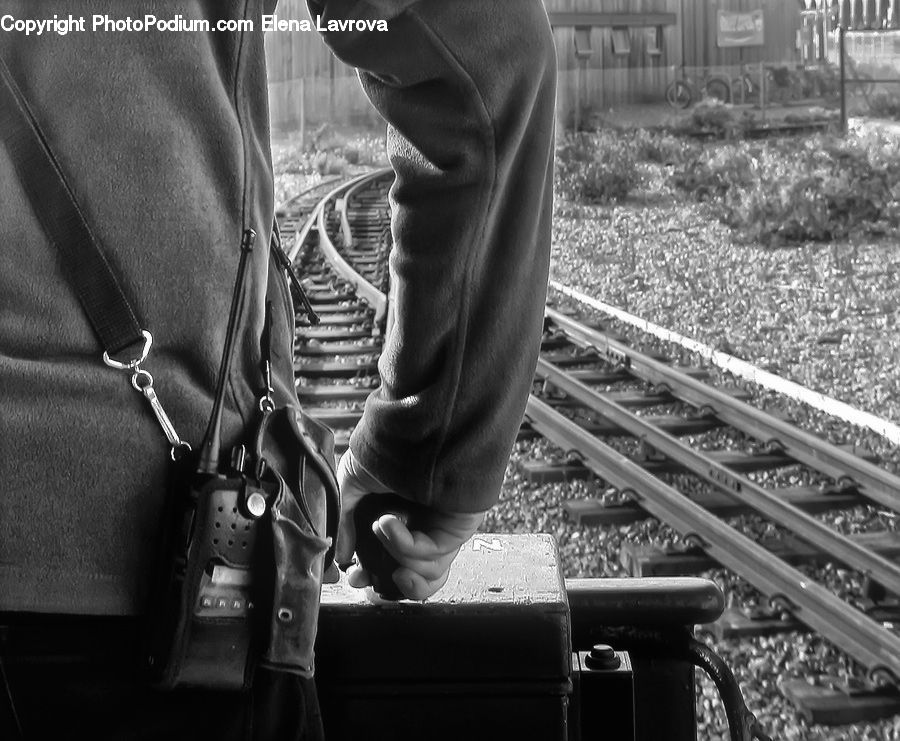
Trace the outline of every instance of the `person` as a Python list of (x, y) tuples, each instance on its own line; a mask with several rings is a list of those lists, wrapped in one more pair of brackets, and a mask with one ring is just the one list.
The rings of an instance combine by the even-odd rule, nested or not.
[[(506, 461), (523, 412), (539, 347), (548, 266), (556, 60), (547, 15), (540, 0), (310, 0), (310, 12), (328, 19), (386, 19), (390, 30), (324, 33), (335, 55), (357, 68), (369, 98), (388, 123), (388, 150), (397, 177), (391, 192), (396, 321), (380, 358), (381, 388), (370, 397), (339, 471), (343, 504), (337, 560), (348, 561), (354, 549), (353, 507), (367, 492), (389, 490), (429, 507), (431, 518), (425, 531), (411, 532), (391, 516), (377, 521), (374, 531), (401, 565), (393, 578), (407, 598), (425, 599), (442, 586), (455, 554), (497, 499)], [(149, 408), (123, 375), (102, 364), (98, 343), (16, 172), (8, 146), (0, 146), (0, 367), (0, 627), (0, 736), (46, 738), (63, 734), (93, 738), (316, 738), (322, 736), (309, 677), (260, 670), (251, 692), (153, 691), (143, 686), (135, 659), (139, 619), (145, 612), (168, 471), (168, 444)], [(241, 238), (249, 228), (267, 245), (274, 211), (261, 15), (275, 12), (274, 0), (147, 2), (140, 9), (182, 30), (128, 30), (126, 8), (112, 0), (54, 0), (37, 6), (24, 0), (0, 0), (0, 54), (26, 99), (137, 314), (155, 338), (145, 366), (181, 439), (197, 444), (209, 417)], [(292, 358), (293, 309), (285, 286), (265, 250), (256, 250), (224, 415), (223, 444), (237, 442), (254, 415), (265, 298), (280, 298), (272, 323), (272, 388), (277, 404), (297, 407)], [(48, 21), (42, 33), (26, 33), (25, 19)], [(350, 583), (365, 586), (370, 576), (355, 566)], [(61, 28), (69, 17), (87, 26)]]

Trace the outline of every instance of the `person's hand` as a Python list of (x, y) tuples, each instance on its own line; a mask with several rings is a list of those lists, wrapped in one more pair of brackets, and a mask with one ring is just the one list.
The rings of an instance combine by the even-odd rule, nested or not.
[[(391, 514), (382, 515), (372, 526), (373, 532), (386, 550), (400, 565), (391, 576), (402, 594), (408, 599), (423, 600), (437, 592), (447, 580), (450, 567), (460, 548), (477, 530), (484, 518), (484, 513), (445, 513), (429, 509), (419, 529), (410, 531), (399, 518)], [(349, 449), (341, 458), (338, 468), (338, 481), (341, 489), (342, 505), (336, 561), (343, 568), (351, 563), (356, 542), (353, 513), (357, 504), (366, 494), (390, 491), (360, 465)], [(370, 575), (356, 563), (349, 566), (348, 578), (352, 587), (365, 587), (372, 583)]]

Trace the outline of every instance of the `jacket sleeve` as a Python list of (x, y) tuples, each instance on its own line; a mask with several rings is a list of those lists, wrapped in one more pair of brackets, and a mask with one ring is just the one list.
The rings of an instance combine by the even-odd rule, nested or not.
[(556, 56), (547, 16), (541, 0), (311, 0), (310, 7), (325, 26), (330, 19), (388, 19), (388, 31), (325, 32), (325, 40), (339, 58), (357, 68), (368, 97), (388, 123), (387, 146), (396, 179), (391, 191), (393, 248), (389, 264), (395, 317), (380, 360), (381, 388), (371, 395), (350, 443), (355, 456), (376, 478), (401, 495), (445, 512), (476, 512), (495, 504), (511, 448), (521, 421), (538, 354), (549, 265), (556, 71)]

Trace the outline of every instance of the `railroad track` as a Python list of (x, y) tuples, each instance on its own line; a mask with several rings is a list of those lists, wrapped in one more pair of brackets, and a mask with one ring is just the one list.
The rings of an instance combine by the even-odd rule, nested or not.
[[(525, 464), (523, 473), (535, 483), (594, 474), (618, 491), (615, 500), (567, 501), (568, 515), (579, 523), (619, 524), (651, 515), (675, 528), (692, 548), (674, 552), (629, 548), (619, 555), (634, 575), (684, 575), (722, 564), (768, 597), (770, 610), (755, 610), (753, 620), (732, 609), (717, 628), (717, 637), (806, 627), (821, 635), (867, 669), (877, 698), (900, 681), (900, 635), (888, 625), (900, 618), (893, 596), (900, 595), (900, 536), (892, 531), (848, 537), (815, 515), (865, 504), (900, 513), (900, 479), (856, 451), (839, 448), (745, 402), (745, 392), (709, 385), (704, 370), (677, 366), (661, 356), (640, 352), (619, 339), (548, 306), (543, 348), (521, 435), (543, 435), (569, 455), (563, 462)], [(390, 248), (389, 215), (385, 200), (392, 174), (383, 171), (332, 187), (324, 199), (320, 190), (283, 206), (282, 231), (320, 324), (298, 319), (295, 369), (299, 398), (313, 415), (336, 430), (337, 450), (345, 450), (351, 429), (360, 418), (365, 398), (378, 383), (377, 361), (388, 318), (386, 257)], [(810, 577), (799, 564), (827, 559), (864, 576), (867, 592), (850, 603)], [(748, 513), (774, 524), (779, 541), (758, 542), (725, 521)], [(785, 689), (801, 706), (809, 691), (786, 685)], [(889, 692), (884, 707), (899, 709)]]
[(335, 447), (338, 454), (347, 448), (350, 432), (361, 416), (365, 399), (379, 382), (377, 364), (387, 319), (386, 289), (390, 215), (386, 205), (386, 193), (392, 179), (390, 170), (361, 176), (345, 183), (326, 183), (291, 200), (278, 209), (286, 253), (302, 279), (305, 294), (316, 316), (313, 322), (304, 312), (298, 313), (295, 349), (295, 370), (299, 400), (310, 414), (335, 430)]

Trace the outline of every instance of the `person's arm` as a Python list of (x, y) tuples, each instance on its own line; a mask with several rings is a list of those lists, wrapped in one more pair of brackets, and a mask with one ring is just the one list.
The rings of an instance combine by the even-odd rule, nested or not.
[[(447, 542), (463, 541), (478, 527), (483, 512), (496, 502), (508, 457), (523, 414), (539, 348), (549, 260), (556, 60), (547, 14), (540, 0), (329, 0), (309, 5), (323, 20), (388, 19), (389, 32), (370, 31), (324, 34), (327, 42), (340, 59), (356, 67), (369, 98), (388, 122), (388, 151), (397, 178), (391, 191), (393, 246), (390, 263), (395, 319), (379, 363), (383, 385), (368, 398), (365, 412), (350, 441), (353, 457), (381, 486), (442, 513), (449, 522), (459, 515), (471, 515)], [(401, 563), (444, 563), (428, 544), (383, 522), (383, 539)]]

